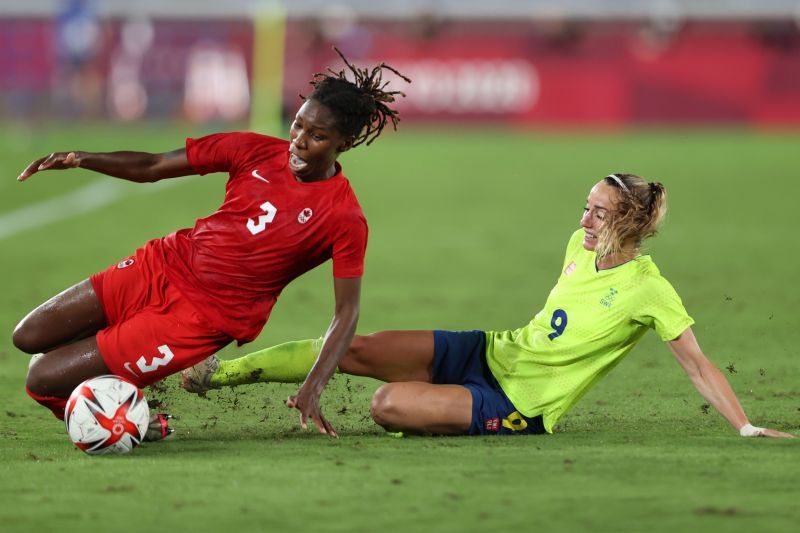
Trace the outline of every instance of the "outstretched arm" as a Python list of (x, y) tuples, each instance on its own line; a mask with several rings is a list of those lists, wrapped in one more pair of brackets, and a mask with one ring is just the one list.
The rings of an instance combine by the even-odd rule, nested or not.
[(300, 413), (300, 423), (303, 428), (307, 428), (307, 419), (310, 418), (317, 426), (320, 432), (334, 437), (338, 436), (332, 426), (323, 416), (319, 404), (321, 394), (337, 367), (340, 360), (349, 347), (355, 332), (359, 315), (361, 278), (334, 278), (334, 288), (336, 304), (335, 314), (326, 334), (319, 356), (303, 384), (295, 395), (289, 397), (286, 403), (287, 407), (299, 409)]
[(670, 349), (677, 360), (687, 373), (693, 384), (700, 394), (743, 436), (790, 437), (793, 435), (770, 429), (753, 427), (749, 422), (736, 396), (725, 377), (708, 359), (703, 353), (691, 328), (687, 328), (678, 338), (668, 343)]
[(18, 181), (24, 181), (37, 172), (45, 170), (56, 170), (80, 167), (102, 173), (110, 176), (141, 183), (157, 181), (163, 179), (195, 174), (195, 171), (188, 162), (184, 147), (173, 151), (156, 154), (144, 152), (122, 151), (106, 153), (95, 153), (79, 151), (65, 152), (57, 152), (38, 159), (29, 164), (18, 177)]

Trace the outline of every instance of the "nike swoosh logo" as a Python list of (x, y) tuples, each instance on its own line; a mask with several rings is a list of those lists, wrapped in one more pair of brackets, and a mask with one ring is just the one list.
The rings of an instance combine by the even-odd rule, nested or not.
[(259, 174), (258, 170), (253, 170), (251, 174), (254, 177), (267, 183), (271, 183), (270, 182)]
[(125, 364), (124, 362), (124, 367), (132, 374), (138, 377), (138, 375), (131, 367), (131, 366), (130, 362), (126, 362)]

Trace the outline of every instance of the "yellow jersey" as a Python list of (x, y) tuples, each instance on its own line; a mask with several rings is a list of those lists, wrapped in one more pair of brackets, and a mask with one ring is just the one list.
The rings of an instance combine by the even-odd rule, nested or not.
[(558, 420), (590, 387), (612, 369), (632, 349), (648, 328), (654, 328), (663, 341), (674, 340), (694, 322), (685, 309), (679, 296), (647, 254), (610, 269), (598, 270), (596, 266), (596, 254), (582, 247), (583, 230), (577, 230), (569, 241), (562, 271), (543, 308), (527, 326), (511, 331), (487, 332), (486, 358), (490, 369), (505, 393), (520, 413), (529, 417), (542, 415), (545, 428), (550, 433)]

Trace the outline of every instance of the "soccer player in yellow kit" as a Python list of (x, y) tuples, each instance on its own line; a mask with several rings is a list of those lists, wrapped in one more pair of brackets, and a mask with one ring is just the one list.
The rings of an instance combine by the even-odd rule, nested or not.
[[(655, 234), (668, 208), (664, 186), (631, 174), (611, 174), (596, 184), (589, 193), (580, 228), (570, 239), (560, 277), (542, 309), (529, 324), (519, 329), (499, 332), (387, 331), (356, 337), (338, 366), (341, 372), (388, 381), (375, 392), (370, 410), (374, 421), (388, 430), (443, 434), (502, 434), (551, 432), (558, 420), (588, 389), (622, 360), (650, 327), (664, 340), (699, 392), (742, 436), (793, 437), (787, 433), (751, 425), (725, 377), (704, 355), (692, 331), (693, 320), (687, 313), (678, 295), (649, 256), (640, 254), (641, 242)], [(302, 381), (315, 362), (321, 340), (306, 340), (275, 346), (233, 361), (220, 361), (213, 357), (183, 372), (183, 387), (194, 392), (257, 381)]]

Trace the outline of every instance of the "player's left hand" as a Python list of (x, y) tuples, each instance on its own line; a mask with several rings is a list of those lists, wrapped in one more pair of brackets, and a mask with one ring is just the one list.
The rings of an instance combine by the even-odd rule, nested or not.
[(300, 424), (303, 429), (307, 429), (308, 425), (307, 422), (309, 418), (314, 422), (320, 432), (331, 436), (338, 439), (338, 435), (331, 424), (324, 417), (319, 406), (320, 394), (313, 392), (308, 384), (304, 383), (295, 395), (290, 396), (285, 403), (287, 407), (300, 410)]

